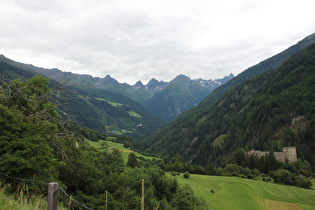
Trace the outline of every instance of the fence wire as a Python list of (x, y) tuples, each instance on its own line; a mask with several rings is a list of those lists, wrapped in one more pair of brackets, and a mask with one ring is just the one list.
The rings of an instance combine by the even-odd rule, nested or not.
[[(85, 208), (86, 209), (92, 210), (94, 209), (90, 208), (74, 199), (70, 196), (68, 194), (64, 189), (59, 186), (59, 184), (58, 183), (58, 187), (64, 194), (68, 199), (67, 198), (70, 207), (71, 203), (72, 205), (75, 204), (76, 204)], [(0, 175), (1, 175), (10, 179), (15, 180), (27, 182), (31, 182), (35, 183), (34, 182), (42, 184), (46, 184), (48, 185), (49, 183), (43, 181), (32, 179), (26, 179), (14, 177), (8, 175), (1, 172), (0, 171)], [(67, 205), (66, 201), (67, 200), (63, 199), (63, 203), (66, 205)], [(75, 203), (72, 204), (72, 202), (73, 202)]]

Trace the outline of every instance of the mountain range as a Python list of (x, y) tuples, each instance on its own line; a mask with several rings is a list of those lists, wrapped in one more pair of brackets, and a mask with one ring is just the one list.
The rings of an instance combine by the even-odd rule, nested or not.
[(64, 80), (68, 80), (70, 84), (78, 86), (79, 83), (81, 88), (96, 88), (110, 91), (124, 95), (135, 101), (141, 103), (151, 114), (167, 123), (176, 117), (182, 112), (196, 105), (212, 91), (216, 88), (235, 77), (232, 73), (222, 79), (210, 80), (197, 79), (193, 80), (184, 75), (180, 75), (169, 82), (159, 81), (153, 78), (145, 85), (140, 81), (133, 85), (130, 85), (126, 83), (120, 83), (109, 75), (103, 78), (95, 77), (88, 75), (80, 75), (62, 71), (57, 69), (49, 69), (33, 68), (34, 71), (47, 77), (59, 81)]
[(53, 86), (59, 84), (65, 84), (67, 91), (63, 93), (56, 99), (57, 103), (62, 104), (59, 108), (60, 114), (65, 118), (76, 122), (82, 126), (86, 126), (104, 133), (124, 134), (137, 138), (143, 135), (156, 130), (174, 118), (182, 112), (196, 105), (214, 89), (234, 77), (232, 74), (222, 79), (213, 80), (192, 80), (186, 76), (180, 75), (169, 82), (158, 81), (153, 78), (149, 81), (147, 85), (143, 85), (139, 80), (135, 85), (131, 85), (124, 83), (120, 83), (108, 75), (103, 78), (93, 77), (89, 75), (81, 75), (68, 72), (64, 72), (58, 69), (49, 69), (39, 68), (29, 64), (24, 64), (8, 59), (4, 55), (0, 55), (0, 73), (8, 79), (18, 79), (25, 80), (37, 74), (49, 78)]

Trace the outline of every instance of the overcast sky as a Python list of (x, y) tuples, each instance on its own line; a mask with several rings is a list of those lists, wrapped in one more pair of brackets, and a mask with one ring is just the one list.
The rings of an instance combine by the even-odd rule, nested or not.
[(64, 71), (101, 77), (109, 75), (120, 82), (126, 82), (131, 85), (140, 80), (145, 84), (152, 78), (165, 81), (169, 81), (179, 74), (184, 74), (192, 78), (214, 79), (221, 78), (232, 73), (236, 75), (253, 65), (287, 48), (307, 36), (315, 32), (315, 0), (159, 0), (6, 0), (0, 0), (0, 53), (13, 60), (46, 68), (57, 68)]

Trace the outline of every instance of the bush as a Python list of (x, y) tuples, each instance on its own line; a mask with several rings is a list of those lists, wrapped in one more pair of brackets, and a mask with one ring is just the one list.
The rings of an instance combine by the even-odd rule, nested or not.
[(246, 177), (249, 179), (254, 179), (254, 176), (251, 174), (250, 174)]
[(239, 168), (241, 168), (235, 164), (229, 164), (225, 167), (225, 171), (228, 175), (229, 174), (233, 176), (237, 176), (239, 174), (240, 170)]
[(245, 178), (246, 180), (247, 176), (243, 174), (240, 174), (239, 177), (241, 178)]
[(184, 178), (188, 179), (190, 176), (189, 172), (185, 172), (183, 175)]
[(238, 173), (237, 172), (233, 172), (229, 174), (232, 176), (238, 176)]
[(259, 176), (260, 174), (259, 170), (256, 168), (255, 167), (252, 171), (252, 174), (255, 176)]
[(303, 175), (301, 176), (306, 177), (310, 176), (309, 170), (308, 172), (306, 169), (299, 169), (298, 172), (298, 174)]

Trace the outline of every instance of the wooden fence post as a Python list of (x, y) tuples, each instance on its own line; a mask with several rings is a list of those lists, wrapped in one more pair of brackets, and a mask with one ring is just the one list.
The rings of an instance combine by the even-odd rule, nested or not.
[(141, 210), (144, 210), (144, 179), (142, 179), (142, 190), (141, 203)]
[(57, 210), (58, 198), (58, 187), (59, 189), (58, 183), (54, 182), (50, 183), (49, 182), (48, 189), (48, 199), (47, 210)]

